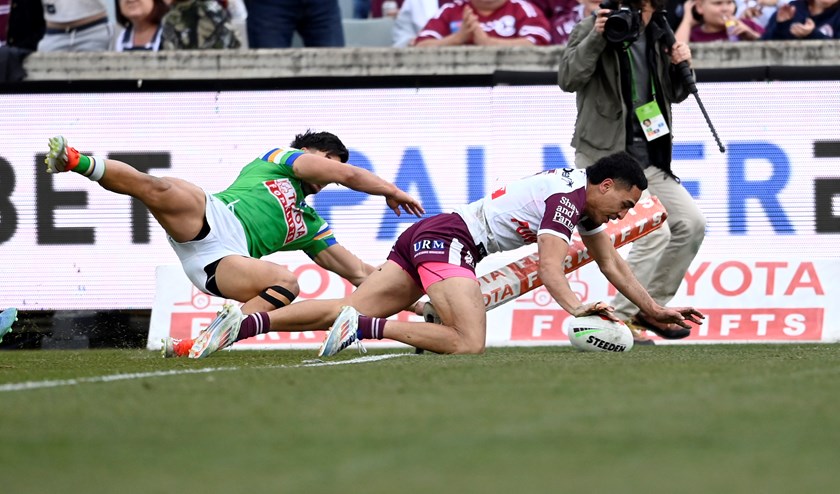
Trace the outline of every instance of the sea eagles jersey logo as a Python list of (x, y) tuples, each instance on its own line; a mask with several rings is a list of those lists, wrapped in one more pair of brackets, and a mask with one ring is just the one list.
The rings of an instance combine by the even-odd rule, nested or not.
[(567, 168), (563, 168), (561, 176), (563, 180), (564, 180), (568, 187), (572, 187), (573, 185), (573, 180), (570, 176), (573, 170), (574, 169)]
[(284, 211), (284, 219), (287, 225), (286, 245), (300, 238), (304, 237), (307, 233), (307, 228), (302, 215), (296, 204), (297, 193), (294, 187), (288, 179), (278, 179), (264, 182), (264, 184), (273, 196), (277, 199)]
[(514, 17), (510, 15), (505, 15), (498, 19), (489, 22), (484, 26), (481, 27), (486, 31), (495, 31), (500, 37), (513, 37), (516, 33), (516, 27), (515, 25), (516, 21)]

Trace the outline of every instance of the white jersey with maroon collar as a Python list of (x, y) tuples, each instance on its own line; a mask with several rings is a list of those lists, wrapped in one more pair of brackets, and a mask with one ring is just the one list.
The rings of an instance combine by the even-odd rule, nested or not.
[(477, 246), (483, 245), (488, 253), (512, 250), (537, 241), (537, 236), (544, 234), (556, 235), (569, 243), (573, 229), (577, 228), (581, 235), (592, 235), (606, 228), (605, 224), (596, 224), (582, 213), (585, 207), (587, 178), (585, 170), (565, 168), (546, 171), (514, 182), (479, 200), (455, 210), (465, 221)]

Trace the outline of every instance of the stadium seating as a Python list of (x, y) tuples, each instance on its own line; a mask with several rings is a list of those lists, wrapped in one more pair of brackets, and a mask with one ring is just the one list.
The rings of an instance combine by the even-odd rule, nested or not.
[[(342, 22), (346, 47), (390, 47), (393, 43), (393, 37), (392, 33), (394, 21), (390, 18), (351, 19), (345, 17)], [(295, 33), (292, 41), (292, 48), (298, 48), (303, 47), (303, 42), (298, 33)]]
[(339, 5), (343, 19), (349, 19), (353, 18), (353, 8), (354, 0), (339, 0)]
[(345, 46), (350, 47), (389, 47), (393, 45), (393, 30), (394, 20), (388, 16), (384, 18), (358, 19), (344, 19), (342, 23), (343, 25), (345, 41)]

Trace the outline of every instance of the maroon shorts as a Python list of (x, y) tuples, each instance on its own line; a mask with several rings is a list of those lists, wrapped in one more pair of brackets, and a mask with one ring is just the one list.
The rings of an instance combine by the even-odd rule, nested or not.
[(410, 275), (419, 288), (423, 287), (417, 267), (426, 262), (441, 262), (463, 267), (474, 273), (476, 264), (484, 257), (479, 253), (485, 251), (475, 245), (467, 226), (461, 217), (455, 213), (439, 214), (417, 222), (400, 235), (391, 250), (387, 260), (395, 262)]

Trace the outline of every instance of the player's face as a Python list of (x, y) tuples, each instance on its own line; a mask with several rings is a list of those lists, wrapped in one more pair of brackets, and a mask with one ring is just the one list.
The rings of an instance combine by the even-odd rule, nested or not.
[[(313, 184), (308, 182), (303, 181), (302, 184), (302, 189), (305, 195), (315, 194), (321, 191), (326, 185)], [(333, 154), (318, 150), (307, 148), (302, 148), (301, 150), (307, 153), (312, 154), (336, 161), (341, 162), (341, 158)]]
[(587, 204), (586, 213), (592, 220), (598, 223), (604, 223), (609, 220), (622, 219), (627, 213), (630, 208), (634, 207), (640, 198), (642, 192), (638, 187), (634, 186), (628, 189), (623, 185), (617, 183), (611, 179), (606, 179), (602, 183), (592, 187), (592, 190), (587, 190)]

